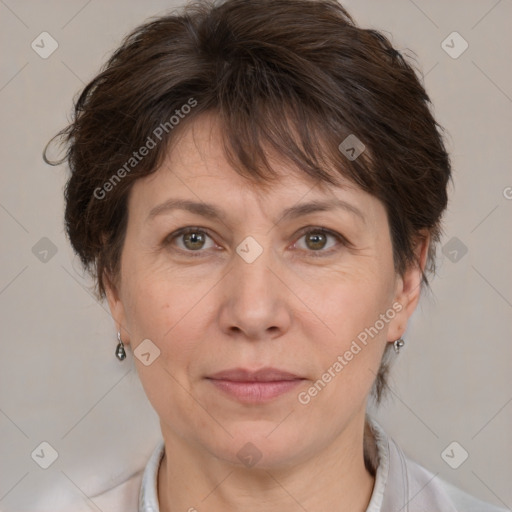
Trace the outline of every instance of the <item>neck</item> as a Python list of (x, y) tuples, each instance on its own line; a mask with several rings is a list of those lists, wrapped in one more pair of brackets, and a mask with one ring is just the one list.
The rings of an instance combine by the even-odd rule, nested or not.
[[(365, 512), (370, 500), (374, 483), (374, 472), (370, 466), (368, 455), (363, 452), (364, 414), (345, 428), (341, 434), (323, 450), (296, 464), (265, 469), (251, 468), (242, 468), (213, 456), (200, 446), (194, 446), (167, 429), (162, 428), (165, 444), (165, 452), (158, 475), (158, 494), (161, 512), (206, 510), (224, 512), (243, 510), (247, 512), (261, 511), (263, 504), (265, 511), (294, 512), (300, 509), (315, 512), (334, 510), (341, 512)], [(367, 440), (366, 451), (370, 447)]]

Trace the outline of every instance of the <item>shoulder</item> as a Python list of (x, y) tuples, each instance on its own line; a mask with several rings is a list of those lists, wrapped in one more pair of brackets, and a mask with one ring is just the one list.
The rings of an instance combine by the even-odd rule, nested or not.
[(407, 474), (407, 480), (410, 486), (415, 491), (414, 500), (417, 501), (419, 509), (425, 504), (435, 503), (439, 511), (454, 512), (510, 512), (510, 510), (487, 503), (466, 492), (435, 474), (430, 471), (415, 461), (406, 456), (402, 452), (403, 458), (404, 470)]
[(118, 485), (99, 495), (92, 497), (92, 500), (95, 506), (94, 510), (98, 509), (111, 512), (138, 512), (138, 507), (139, 495), (142, 482), (143, 472), (140, 471)]
[(471, 512), (510, 512), (510, 509), (499, 507), (480, 500), (475, 497), (452, 484), (442, 479), (438, 479), (439, 483), (442, 487), (444, 491), (452, 501), (458, 511)]
[(381, 496), (375, 503), (374, 508), (369, 508), (367, 512), (382, 512), (390, 510), (401, 510), (405, 512), (435, 511), (440, 512), (510, 512), (509, 509), (499, 507), (482, 501), (441, 478), (404, 454), (396, 442), (387, 435), (379, 424), (374, 420), (370, 420), (371, 430), (377, 447), (378, 459), (376, 488), (378, 483)]
[(161, 460), (164, 454), (165, 446), (162, 438), (155, 447), (144, 469), (122, 484), (99, 497), (103, 499), (100, 503), (95, 497), (95, 502), (100, 506), (102, 510), (113, 512), (158, 512), (159, 509), (157, 488), (158, 470)]
[(144, 468), (130, 476), (120, 483), (110, 488), (106, 491), (87, 498), (82, 508), (73, 508), (77, 511), (90, 512), (100, 510), (107, 512), (158, 512), (157, 483), (158, 468), (162, 457), (164, 453), (164, 444), (163, 439), (158, 442)]

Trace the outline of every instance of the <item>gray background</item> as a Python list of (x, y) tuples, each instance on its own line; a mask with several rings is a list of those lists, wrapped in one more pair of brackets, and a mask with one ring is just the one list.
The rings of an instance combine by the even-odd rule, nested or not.
[[(160, 435), (157, 418), (145, 398), (130, 358), (121, 365), (114, 357), (115, 329), (106, 304), (97, 303), (87, 290), (91, 283), (83, 274), (63, 234), (63, 188), (67, 173), (65, 167), (46, 167), (41, 158), (42, 149), (51, 136), (67, 122), (73, 96), (91, 79), (124, 35), (137, 24), (178, 4), (170, 1), (30, 1), (0, 0), (0, 37), (2, 52), (0, 67), (1, 170), (0, 219), (2, 245), (0, 272), (1, 349), (0, 370), (0, 511), (32, 510), (54, 512), (70, 500), (86, 500), (88, 510), (99, 510), (92, 497), (141, 469)], [(512, 507), (512, 392), (511, 379), (512, 347), (512, 249), (511, 236), (512, 185), (510, 136), (512, 132), (511, 37), (512, 2), (508, 0), (457, 1), (395, 0), (390, 1), (352, 0), (343, 3), (360, 24), (386, 31), (398, 49), (415, 53), (440, 123), (446, 128), (455, 174), (445, 229), (432, 294), (425, 295), (406, 332), (407, 344), (393, 370), (390, 399), (378, 413), (378, 418), (406, 452), (429, 469), (484, 500)], [(44, 440), (57, 450), (58, 459), (45, 471), (30, 456)], [(452, 469), (440, 455), (454, 440), (470, 454), (457, 469)], [(30, 46), (44, 30), (58, 42), (58, 49), (44, 60)], [(441, 45), (456, 30), (470, 46), (457, 58), (452, 58)], [(448, 40), (452, 53), (461, 50), (461, 40)], [(48, 244), (48, 238), (58, 252), (41, 252)], [(457, 462), (463, 452), (456, 446), (452, 459)]]

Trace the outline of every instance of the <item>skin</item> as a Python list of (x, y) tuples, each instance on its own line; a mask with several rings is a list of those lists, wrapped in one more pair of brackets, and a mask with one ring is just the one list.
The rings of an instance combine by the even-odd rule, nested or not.
[[(326, 187), (274, 160), (280, 179), (266, 192), (237, 174), (226, 162), (214, 118), (203, 116), (188, 126), (157, 172), (134, 183), (128, 202), (129, 217), (119, 279), (107, 281), (107, 296), (113, 317), (121, 330), (123, 341), (135, 350), (142, 340), (149, 339), (160, 349), (160, 356), (148, 367), (134, 357), (143, 387), (160, 420), (166, 453), (157, 476), (160, 510), (243, 511), (295, 511), (302, 507), (310, 512), (331, 511), (366, 511), (375, 480), (363, 465), (363, 433), (366, 403), (386, 345), (402, 335), (420, 296), (421, 269), (425, 263), (429, 237), (417, 244), (418, 266), (411, 267), (400, 277), (394, 270), (389, 226), (383, 203), (350, 183)], [(263, 404), (244, 405), (221, 392), (205, 377), (219, 371), (239, 367), (255, 370), (267, 365), (289, 371), (306, 379), (294, 390)], [(402, 309), (306, 406), (298, 401), (298, 392), (308, 390), (351, 344), (360, 332), (371, 326), (395, 303), (401, 303)], [(172, 197), (212, 203), (226, 214), (222, 221), (183, 210), (170, 210), (147, 221), (150, 210)], [(363, 212), (364, 220), (346, 209), (315, 212), (292, 219), (281, 219), (283, 209), (305, 202), (340, 198)], [(252, 236), (264, 250), (251, 264), (240, 257), (235, 248), (248, 236)], [(236, 454), (247, 442), (254, 443), (262, 457), (254, 467), (245, 467)], [(190, 241), (184, 236), (171, 239), (177, 229), (188, 226), (205, 229), (204, 242)], [(346, 237), (348, 245), (329, 235), (318, 240), (313, 235), (320, 226)]]

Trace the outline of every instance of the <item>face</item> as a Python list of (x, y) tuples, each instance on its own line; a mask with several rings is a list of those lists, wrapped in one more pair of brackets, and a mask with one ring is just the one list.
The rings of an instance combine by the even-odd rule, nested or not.
[[(189, 126), (157, 172), (135, 182), (130, 194), (128, 226), (122, 255), (120, 280), (116, 288), (108, 284), (108, 301), (124, 340), (143, 358), (134, 357), (147, 396), (159, 415), (165, 441), (185, 443), (199, 452), (239, 464), (238, 452), (248, 441), (256, 445), (261, 466), (271, 467), (303, 461), (334, 444), (364, 418), (365, 404), (387, 342), (400, 338), (418, 299), (420, 272), (412, 269), (402, 276), (395, 275), (388, 221), (382, 202), (346, 181), (338, 187), (322, 185), (284, 165), (275, 164), (280, 178), (265, 192), (239, 175), (227, 164), (213, 119), (204, 117)], [(259, 374), (266, 382), (254, 383), (254, 374), (215, 375), (233, 369), (255, 372), (268, 367), (288, 374)], [(419, 250), (424, 258), (426, 246)]]

